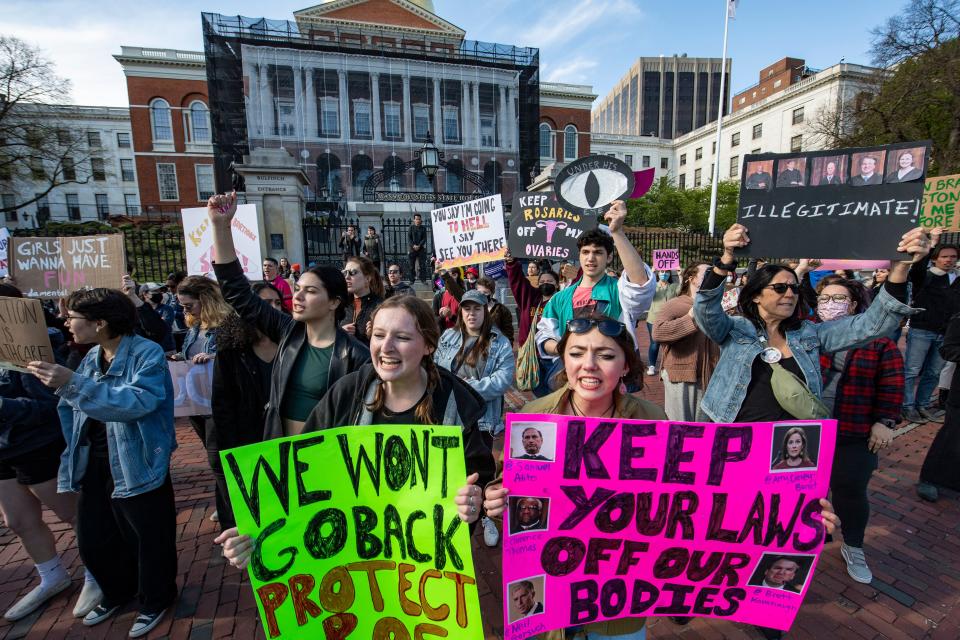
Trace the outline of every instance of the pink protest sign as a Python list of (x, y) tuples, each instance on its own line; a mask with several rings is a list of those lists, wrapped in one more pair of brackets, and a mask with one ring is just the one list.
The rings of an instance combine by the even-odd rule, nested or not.
[(680, 254), (679, 249), (654, 249), (652, 259), (654, 271), (671, 271), (680, 269)]
[(821, 261), (820, 270), (826, 269), (831, 270), (846, 269), (857, 270), (880, 269), (890, 269), (890, 260), (849, 260), (831, 259)]
[(835, 420), (740, 424), (701, 424), (508, 413), (504, 484), (510, 491), (504, 521), (503, 575), (505, 640), (520, 640), (546, 631), (625, 617), (672, 616), (714, 617), (785, 630), (790, 628), (808, 589), (825, 536), (818, 500), (827, 495), (836, 434)]

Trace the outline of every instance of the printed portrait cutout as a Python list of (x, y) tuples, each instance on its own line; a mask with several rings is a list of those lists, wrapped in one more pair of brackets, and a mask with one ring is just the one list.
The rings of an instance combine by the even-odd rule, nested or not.
[(809, 179), (811, 186), (838, 186), (846, 183), (848, 172), (846, 164), (847, 157), (843, 155), (837, 155), (835, 156), (826, 156), (816, 157), (812, 159), (812, 166)]
[(789, 423), (774, 425), (771, 452), (771, 472), (810, 471), (816, 470), (818, 465), (821, 434), (821, 425), (817, 423)]
[(850, 168), (851, 176), (849, 184), (856, 187), (882, 184), (883, 180), (882, 173), (886, 156), (886, 150), (876, 150), (872, 151), (860, 152), (851, 154), (851, 159)]
[(529, 460), (545, 462), (551, 462), (555, 461), (556, 443), (556, 424), (549, 422), (515, 422), (511, 433), (510, 458), (517, 460)]
[(747, 584), (751, 586), (774, 590), (780, 590), (797, 594), (802, 593), (809, 575), (815, 556), (811, 555), (795, 554), (763, 553), (756, 569)]
[(925, 147), (914, 147), (897, 150), (892, 150), (888, 153), (884, 182), (889, 183), (909, 182), (923, 179), (925, 172), (924, 162), (925, 152)]
[(508, 501), (510, 534), (518, 534), (526, 532), (541, 531), (547, 529), (549, 522), (550, 498), (531, 496), (509, 496)]
[(545, 574), (513, 582), (508, 585), (509, 605), (508, 621), (512, 623), (524, 618), (544, 613), (546, 604), (544, 600), (544, 584)]
[(751, 190), (770, 190), (773, 185), (773, 178), (774, 160), (758, 160), (747, 163), (746, 176), (744, 188)]
[(776, 187), (801, 187), (807, 185), (806, 171), (807, 167), (807, 158), (803, 157), (781, 159), (777, 161), (777, 170)]

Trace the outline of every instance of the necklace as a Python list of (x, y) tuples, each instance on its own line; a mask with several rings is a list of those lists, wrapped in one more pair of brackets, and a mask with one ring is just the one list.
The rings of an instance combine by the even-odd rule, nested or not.
[[(571, 393), (570, 400), (570, 404), (575, 416), (585, 416), (577, 407), (572, 394)], [(616, 404), (615, 399), (609, 409), (603, 412), (599, 417), (613, 417), (615, 409)], [(609, 416), (605, 415), (609, 412)]]

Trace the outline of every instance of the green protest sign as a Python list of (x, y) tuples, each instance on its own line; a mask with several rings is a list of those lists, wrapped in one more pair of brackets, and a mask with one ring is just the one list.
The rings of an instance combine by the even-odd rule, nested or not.
[(256, 541), (248, 570), (267, 638), (296, 638), (414, 640), (429, 638), (483, 639), (483, 635), (468, 527), (458, 518), (454, 497), (466, 476), (460, 428), (444, 426), (369, 426), (339, 428), (268, 441), (220, 452), (239, 532), (249, 535)]

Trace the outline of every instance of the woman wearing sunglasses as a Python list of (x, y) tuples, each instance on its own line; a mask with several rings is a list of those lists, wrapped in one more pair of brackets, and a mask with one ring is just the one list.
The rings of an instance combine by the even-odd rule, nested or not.
[[(869, 584), (873, 577), (866, 562), (863, 548), (864, 534), (870, 513), (867, 489), (872, 473), (878, 466), (878, 454), (891, 444), (902, 403), (904, 384), (904, 362), (900, 350), (890, 337), (878, 337), (862, 347), (821, 355), (821, 365), (823, 373), (823, 401), (839, 425), (831, 479), (832, 496), (838, 513), (844, 523), (841, 553), (850, 576), (857, 582)], [(858, 281), (843, 279), (824, 280), (817, 285), (817, 319), (827, 323), (866, 312), (869, 294)]]
[(385, 299), (385, 291), (381, 276), (377, 268), (369, 258), (362, 256), (355, 256), (348, 260), (343, 271), (348, 291), (352, 297), (351, 303), (346, 310), (346, 315), (341, 324), (342, 329), (353, 336), (365, 345), (369, 346), (369, 338), (367, 334), (368, 324), (375, 309)]

